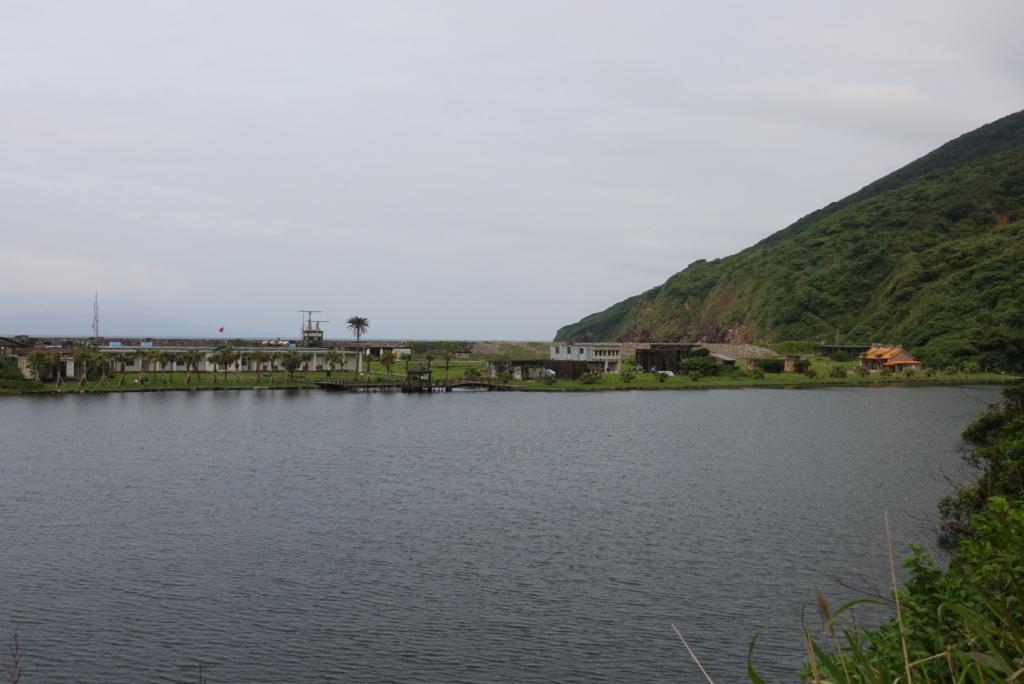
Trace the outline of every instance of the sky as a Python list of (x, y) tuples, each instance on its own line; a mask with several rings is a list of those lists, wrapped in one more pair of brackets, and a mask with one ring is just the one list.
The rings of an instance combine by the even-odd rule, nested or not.
[(1024, 4), (1020, 0), (804, 2), (421, 1), (294, 1), (2, 0), (0, 15), (0, 333), (89, 334), (94, 292), (100, 293), (101, 333), (142, 335), (207, 334), (294, 336), (302, 309), (321, 309), (328, 338), (347, 338), (344, 320), (355, 314), (370, 319), (369, 338), (545, 340), (559, 327), (658, 284), (693, 261), (728, 256), (975, 127), (1024, 108)]

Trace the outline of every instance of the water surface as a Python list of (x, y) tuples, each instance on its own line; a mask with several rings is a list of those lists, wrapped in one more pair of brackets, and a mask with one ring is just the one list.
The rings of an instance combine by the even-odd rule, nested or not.
[(798, 618), (818, 585), (837, 598), (845, 594), (829, 578), (886, 584), (882, 511), (892, 512), (897, 541), (932, 541), (936, 500), (950, 489), (943, 476), (959, 467), (959, 433), (1000, 390), (974, 387), (552, 394), (476, 393), (420, 396), (328, 394), (316, 391), (237, 391), (0, 398), (0, 638), (20, 624), (27, 681), (193, 682), (200, 661), (209, 682), (350, 681), (696, 682), (698, 675), (668, 627), (675, 621), (718, 681), (741, 680), (750, 638), (765, 625), (756, 657), (760, 670), (786, 682), (803, 657)]

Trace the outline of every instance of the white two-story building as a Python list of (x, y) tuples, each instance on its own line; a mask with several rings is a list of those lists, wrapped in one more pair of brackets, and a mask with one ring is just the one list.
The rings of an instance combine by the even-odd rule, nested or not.
[(621, 353), (621, 346), (616, 343), (588, 343), (556, 342), (550, 346), (550, 359), (556, 361), (576, 361), (587, 362), (591, 372), (602, 373), (616, 373), (620, 371)]

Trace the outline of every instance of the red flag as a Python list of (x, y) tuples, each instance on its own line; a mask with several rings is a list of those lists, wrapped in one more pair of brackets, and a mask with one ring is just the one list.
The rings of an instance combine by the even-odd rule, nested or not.
[(224, 331), (224, 327), (220, 327), (218, 330), (219, 333), (223, 333)]

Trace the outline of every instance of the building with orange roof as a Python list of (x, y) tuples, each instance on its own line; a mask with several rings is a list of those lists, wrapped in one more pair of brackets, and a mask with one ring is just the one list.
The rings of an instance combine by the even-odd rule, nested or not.
[(920, 361), (914, 359), (912, 355), (900, 346), (872, 345), (870, 349), (860, 355), (860, 362), (862, 367), (870, 371), (890, 370), (896, 372), (908, 370), (921, 370), (923, 366)]

